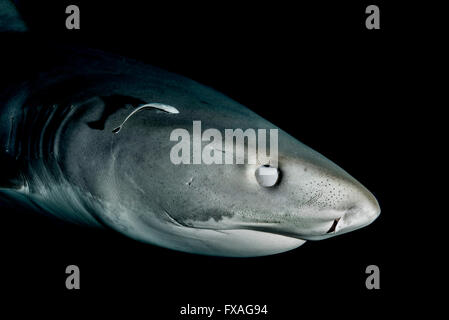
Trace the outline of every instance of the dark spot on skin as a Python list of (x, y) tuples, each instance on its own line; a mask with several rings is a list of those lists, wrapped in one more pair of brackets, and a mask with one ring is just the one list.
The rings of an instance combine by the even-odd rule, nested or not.
[(338, 218), (334, 220), (332, 225), (328, 231), (325, 233), (330, 233), (334, 232), (338, 223), (340, 219), (341, 218)]
[[(114, 94), (116, 95), (104, 96), (99, 97), (104, 101), (104, 107), (103, 112), (99, 120), (92, 121), (87, 123), (90, 128), (98, 130), (104, 130), (105, 123), (109, 116), (110, 116), (120, 109), (125, 108), (128, 104), (136, 107), (139, 105), (147, 103), (140, 99), (134, 97)], [(121, 129), (116, 128), (117, 132)]]
[(199, 101), (203, 104), (209, 105), (211, 104), (203, 100), (201, 100)]
[(191, 223), (195, 224), (195, 221), (200, 222), (205, 222), (211, 219), (213, 219), (216, 223), (222, 220), (226, 217), (231, 218), (235, 215), (231, 212), (225, 211), (223, 210), (218, 209), (214, 210), (209, 210), (201, 212), (192, 212), (188, 213), (184, 212), (182, 217), (176, 217), (178, 222), (179, 221), (184, 224)]

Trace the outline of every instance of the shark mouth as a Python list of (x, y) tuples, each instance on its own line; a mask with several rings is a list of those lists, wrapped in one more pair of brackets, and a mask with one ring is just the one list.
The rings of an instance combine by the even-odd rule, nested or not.
[[(245, 224), (239, 225), (229, 226), (225, 228), (215, 228), (211, 226), (207, 226), (205, 225), (201, 226), (189, 224), (179, 220), (172, 216), (167, 210), (163, 209), (163, 211), (165, 214), (166, 221), (174, 224), (179, 227), (191, 228), (195, 229), (212, 230), (219, 232), (224, 232), (227, 230), (240, 230), (244, 229), (246, 230), (257, 231), (281, 235), (286, 237), (290, 237), (302, 240), (309, 239), (309, 238), (290, 232), (277, 229), (278, 225), (275, 223), (267, 223), (263, 225), (258, 224), (258, 225)], [(322, 239), (326, 238), (332, 234), (336, 232), (337, 227), (342, 217), (340, 217), (333, 220), (332, 224), (326, 233), (321, 235)]]
[(335, 232), (337, 225), (341, 218), (338, 218), (334, 220), (332, 225), (328, 231), (325, 233), (328, 234), (334, 232)]

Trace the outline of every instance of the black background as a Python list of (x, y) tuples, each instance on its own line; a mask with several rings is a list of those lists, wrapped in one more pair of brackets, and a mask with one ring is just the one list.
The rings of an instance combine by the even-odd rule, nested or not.
[[(91, 230), (69, 225), (17, 209), (4, 211), (5, 221), (2, 227), (2, 291), (6, 292), (10, 301), (37, 302), (14, 307), (17, 312), (49, 313), (62, 317), (73, 313), (84, 315), (88, 310), (107, 316), (122, 313), (132, 317), (138, 314), (144, 319), (176, 319), (181, 306), (190, 304), (220, 307), (224, 304), (268, 304), (268, 319), (288, 319), (336, 317), (357, 318), (404, 312), (398, 305), (398, 296), (406, 294), (404, 286), (413, 267), (408, 262), (409, 247), (399, 235), (405, 200), (400, 191), (404, 167), (401, 154), (405, 137), (400, 124), (407, 121), (406, 107), (401, 99), (404, 58), (400, 45), (409, 30), (395, 20), (401, 13), (399, 9), (381, 1), (368, 2), (318, 1), (312, 3), (292, 2), (243, 2), (220, 1), (175, 3), (166, 1), (162, 4), (151, 1), (126, 1), (115, 4), (103, 1), (21, 1), (21, 11), (36, 39), (60, 42), (110, 51), (178, 73), (210, 86), (240, 102), (341, 166), (368, 188), (377, 198), (382, 209), (382, 215), (370, 226), (342, 236), (318, 242), (308, 242), (298, 249), (274, 256), (246, 259), (234, 259), (191, 255), (139, 243), (111, 231)], [(78, 3), (81, 11), (81, 30), (65, 30), (65, 6)], [(81, 291), (65, 289), (65, 266), (77, 264), (81, 271)], [(365, 9), (368, 4), (377, 4), (381, 11), (381, 30), (367, 30)], [(381, 290), (367, 290), (365, 268), (373, 263), (381, 269)]]

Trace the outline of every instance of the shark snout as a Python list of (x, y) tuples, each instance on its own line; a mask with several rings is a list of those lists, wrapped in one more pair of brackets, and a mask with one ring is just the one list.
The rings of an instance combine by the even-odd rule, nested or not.
[(330, 185), (330, 189), (334, 190), (338, 190), (336, 186), (340, 184), (340, 192), (342, 196), (338, 200), (330, 194), (324, 193), (322, 197), (323, 201), (327, 206), (316, 212), (317, 221), (316, 228), (312, 227), (310, 234), (303, 235), (303, 239), (310, 240), (319, 240), (324, 239), (349, 232), (366, 226), (372, 223), (380, 214), (380, 207), (378, 202), (374, 195), (363, 186), (355, 180), (349, 181), (344, 181), (340, 181)]
[(329, 233), (341, 234), (355, 230), (361, 228), (370, 224), (380, 215), (380, 207), (375, 197), (371, 193), (367, 192), (364, 196), (359, 197), (350, 208), (347, 209), (341, 217), (333, 221), (335, 225)]

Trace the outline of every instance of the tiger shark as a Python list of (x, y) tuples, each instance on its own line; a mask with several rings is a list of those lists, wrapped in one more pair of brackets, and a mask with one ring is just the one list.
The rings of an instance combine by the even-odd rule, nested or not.
[[(371, 224), (381, 213), (376, 199), (367, 189), (340, 167), (239, 103), (208, 87), (186, 78), (134, 60), (90, 49), (76, 49), (63, 46), (37, 46), (28, 44), (32, 38), (13, 4), (4, 0), (0, 0), (0, 37), (10, 59), (2, 59), (2, 75), (0, 91), (0, 156), (2, 162), (0, 184), (0, 203), (4, 206), (19, 206), (80, 225), (112, 229), (138, 241), (175, 250), (197, 254), (236, 257), (249, 257), (276, 254), (299, 247), (308, 240), (321, 240), (352, 231)], [(213, 128), (221, 132), (229, 128), (278, 130), (277, 164), (268, 183), (260, 173), (271, 168), (270, 163), (213, 165), (173, 163), (169, 158), (174, 142), (169, 139), (175, 129), (191, 129), (193, 121), (200, 121), (205, 129)], [(45, 52), (25, 63), (16, 57), (34, 51)]]

